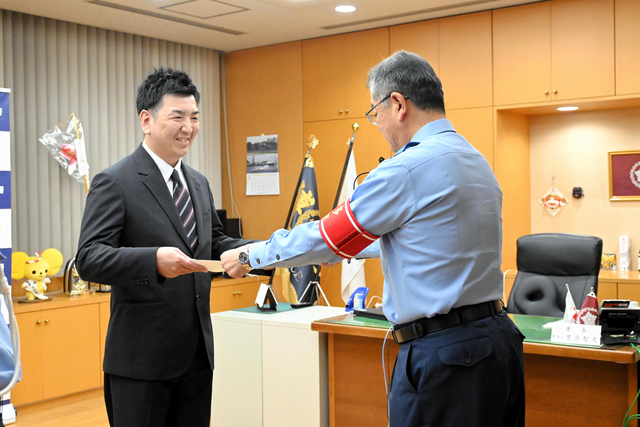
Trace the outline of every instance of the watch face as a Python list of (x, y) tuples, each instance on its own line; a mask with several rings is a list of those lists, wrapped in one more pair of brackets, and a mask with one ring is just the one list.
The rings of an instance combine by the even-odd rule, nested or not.
[(244, 252), (240, 252), (238, 256), (238, 259), (241, 264), (249, 264), (250, 261), (248, 253)]

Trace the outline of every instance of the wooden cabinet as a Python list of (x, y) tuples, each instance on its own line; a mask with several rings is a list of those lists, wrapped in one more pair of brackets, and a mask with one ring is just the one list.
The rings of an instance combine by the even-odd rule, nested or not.
[(562, 100), (615, 95), (614, 24), (614, 9), (613, 0), (558, 0), (495, 10), (493, 12), (494, 105), (499, 105)]
[(446, 110), (479, 107), (490, 107), (492, 103), (491, 12), (483, 12), (390, 27), (390, 52), (405, 50), (416, 53), (428, 61), (442, 82), (444, 94)]
[[(607, 282), (599, 281), (597, 295), (598, 303), (605, 299), (618, 299), (618, 289), (619, 285), (616, 283), (611, 283)], [(629, 297), (624, 299), (630, 299)]]
[(640, 78), (638, 78), (638, 67), (640, 63), (640, 2), (636, 0), (615, 0), (615, 9), (616, 77), (616, 95), (622, 95), (627, 94), (640, 93)]
[(212, 281), (212, 285), (210, 297), (210, 312), (212, 313), (248, 307), (254, 304), (261, 282), (268, 283), (268, 277), (258, 276), (249, 276), (239, 279), (229, 279), (217, 278)]
[(462, 15), (439, 20), (439, 76), (443, 84), (445, 104), (447, 110), (478, 107), (488, 107), (492, 105), (492, 44), (491, 11)]
[(369, 70), (383, 59), (389, 56), (389, 28), (382, 28), (302, 41), (303, 118), (305, 122), (350, 118), (363, 118), (365, 113), (370, 107), (370, 96), (365, 84)]
[(551, 63), (550, 50), (551, 38), (550, 5), (546, 3), (536, 3), (523, 6), (493, 10), (493, 60), (494, 82), (494, 100), (496, 105), (546, 101), (552, 99), (549, 95), (551, 84)]
[(97, 304), (82, 305), (16, 314), (21, 335), (22, 364), (23, 374), (22, 381), (18, 383), (12, 392), (12, 400), (16, 406), (69, 394), (98, 387), (101, 385), (99, 362), (100, 354), (99, 309)]
[(399, 50), (404, 50), (418, 54), (428, 61), (438, 76), (439, 74), (439, 20), (431, 20), (394, 26), (390, 27), (389, 31), (390, 49), (391, 54)]
[(101, 378), (100, 376), (101, 385), (104, 385), (104, 379), (103, 362), (104, 358), (105, 350), (106, 337), (109, 323), (110, 315), (110, 302), (108, 301), (106, 302), (101, 302), (99, 305), (100, 327), (100, 364)]

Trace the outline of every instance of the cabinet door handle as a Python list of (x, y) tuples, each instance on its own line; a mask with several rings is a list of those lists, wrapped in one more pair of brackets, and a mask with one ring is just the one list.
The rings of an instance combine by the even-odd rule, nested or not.
[(341, 109), (339, 109), (339, 114), (342, 114), (343, 110)]
[(51, 321), (49, 319), (45, 319), (45, 323), (49, 323)]
[(234, 291), (232, 294), (232, 295), (236, 295), (238, 293)]
[(41, 324), (42, 322), (42, 320), (37, 320), (36, 322), (37, 324)]
[(547, 95), (549, 94), (549, 91), (544, 91), (544, 94)]
[(238, 291), (238, 295), (241, 295), (242, 293), (242, 291)]
[(557, 90), (554, 89), (553, 92), (555, 94), (559, 93), (557, 91)]
[(349, 113), (349, 110), (347, 109), (345, 109), (345, 113)]

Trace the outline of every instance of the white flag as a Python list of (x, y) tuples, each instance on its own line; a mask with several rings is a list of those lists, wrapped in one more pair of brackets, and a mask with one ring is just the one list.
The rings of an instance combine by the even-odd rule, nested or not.
[[(351, 259), (342, 261), (341, 293), (345, 304), (351, 295), (357, 288), (366, 286), (364, 267), (364, 260)], [(346, 172), (339, 199), (339, 205), (350, 198), (353, 193), (355, 186), (357, 186), (357, 174), (353, 149), (349, 157)]]
[(565, 303), (566, 305), (562, 322), (565, 323), (576, 323), (577, 314), (577, 310), (570, 291), (568, 283), (567, 285), (566, 283), (567, 291)]
[(566, 284), (567, 290), (565, 301), (565, 305), (566, 305), (563, 317), (561, 320), (550, 322), (543, 325), (543, 329), (552, 329), (554, 325), (564, 323), (568, 323), (575, 324), (578, 314), (578, 312), (575, 306), (568, 284)]

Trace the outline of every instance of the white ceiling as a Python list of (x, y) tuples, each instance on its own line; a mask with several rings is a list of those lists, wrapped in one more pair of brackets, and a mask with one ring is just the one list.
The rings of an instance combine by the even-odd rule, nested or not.
[[(535, 2), (541, 0), (223, 0), (0, 0), (0, 9), (9, 10), (61, 20), (224, 51), (230, 51), (297, 40), (313, 38), (441, 17)], [(351, 4), (358, 9), (352, 13), (339, 13), (333, 9), (339, 4)]]

